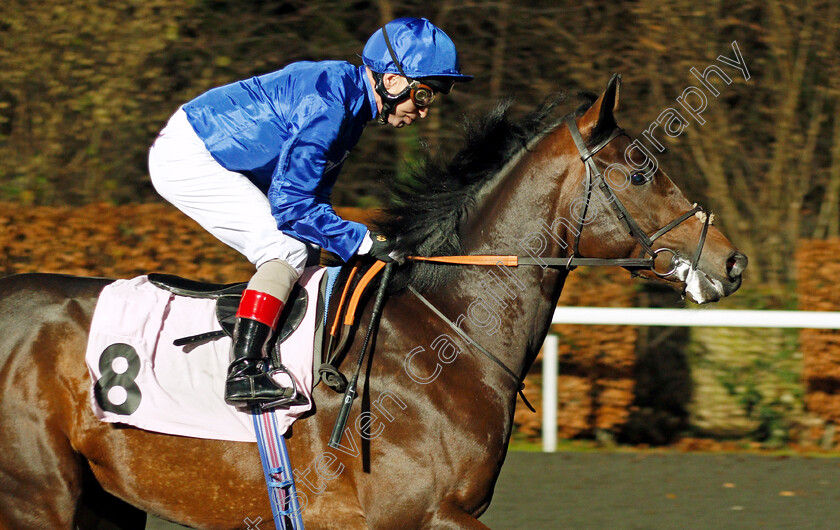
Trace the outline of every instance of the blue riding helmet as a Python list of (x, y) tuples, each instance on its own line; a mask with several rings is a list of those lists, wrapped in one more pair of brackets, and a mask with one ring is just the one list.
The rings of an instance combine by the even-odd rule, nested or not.
[[(365, 45), (362, 56), (364, 64), (373, 72), (376, 91), (382, 99), (383, 107), (377, 118), (379, 123), (385, 124), (388, 114), (393, 113), (397, 105), (408, 98), (417, 85), (417, 79), (437, 92), (448, 93), (455, 82), (464, 82), (472, 80), (472, 76), (461, 74), (457, 53), (454, 44), (446, 34), (426, 19), (405, 17), (392, 21), (372, 35)], [(410, 85), (398, 94), (391, 94), (385, 89), (382, 77), (386, 72), (407, 77)]]
[(374, 72), (404, 75), (409, 78), (444, 77), (450, 78), (454, 81), (472, 81), (472, 76), (461, 74), (456, 48), (451, 39), (440, 29), (424, 18), (411, 18), (407, 17), (394, 20), (386, 24), (387, 36), (400, 65), (395, 64), (387, 44), (382, 29), (376, 31), (369, 39), (364, 47), (362, 56), (364, 64)]

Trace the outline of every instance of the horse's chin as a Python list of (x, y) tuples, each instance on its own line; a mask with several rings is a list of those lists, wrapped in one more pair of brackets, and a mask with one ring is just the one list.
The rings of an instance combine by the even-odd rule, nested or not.
[(740, 276), (735, 280), (720, 280), (700, 269), (693, 269), (688, 261), (680, 258), (679, 263), (675, 271), (676, 276), (684, 283), (684, 292), (691, 301), (700, 305), (717, 301), (733, 293), (740, 287), (741, 281)]
[(686, 282), (685, 293), (692, 302), (699, 304), (704, 304), (718, 301), (726, 295), (722, 283), (711, 278), (700, 270), (692, 270), (689, 274)]

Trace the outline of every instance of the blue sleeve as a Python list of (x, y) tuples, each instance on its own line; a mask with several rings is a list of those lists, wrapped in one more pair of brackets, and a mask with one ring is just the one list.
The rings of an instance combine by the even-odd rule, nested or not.
[(367, 231), (366, 225), (341, 219), (328, 201), (334, 178), (325, 178), (326, 174), (339, 171), (346, 149), (339, 140), (346, 114), (344, 107), (335, 104), (329, 105), (322, 100), (312, 105), (302, 105), (297, 111), (292, 123), (299, 124), (298, 130), (278, 163), (268, 194), (273, 214), (281, 231), (318, 245), (347, 261), (356, 253)]

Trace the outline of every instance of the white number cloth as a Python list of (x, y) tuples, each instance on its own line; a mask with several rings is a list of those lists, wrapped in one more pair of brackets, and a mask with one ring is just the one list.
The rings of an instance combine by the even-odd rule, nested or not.
[[(86, 353), (86, 363), (92, 379), (91, 403), (95, 416), (105, 422), (122, 423), (150, 431), (201, 438), (249, 442), (256, 442), (252, 420), (249, 414), (226, 404), (223, 399), (224, 385), (229, 358), (230, 338), (224, 337), (194, 346), (177, 347), (172, 344), (175, 339), (221, 329), (215, 315), (215, 301), (177, 296), (153, 286), (144, 275), (130, 280), (118, 280), (104, 289), (96, 306)], [(305, 318), (297, 329), (280, 347), (281, 361), (295, 377), (298, 387), (311, 403), (313, 348), (319, 284), (325, 269), (314, 267), (305, 269), (299, 283), (307, 290), (309, 301)], [(281, 433), (286, 431), (295, 419), (310, 409), (310, 404), (274, 410)]]

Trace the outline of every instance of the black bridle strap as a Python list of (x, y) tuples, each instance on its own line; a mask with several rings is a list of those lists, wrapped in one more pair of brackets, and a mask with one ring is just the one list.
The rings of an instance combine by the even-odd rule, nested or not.
[(680, 224), (686, 220), (693, 216), (698, 212), (702, 212), (703, 210), (699, 205), (695, 205), (692, 209), (686, 212), (686, 213), (672, 221), (655, 233), (650, 236), (650, 240), (654, 241)]
[(618, 128), (613, 131), (610, 136), (597, 145), (590, 151), (582, 140), (578, 144), (579, 133), (577, 139), (573, 134), (573, 138), (581, 154), (581, 159), (584, 163), (586, 168), (585, 189), (584, 195), (586, 199), (584, 203), (584, 209), (579, 219), (572, 252), (573, 257), (579, 255), (579, 249), (580, 235), (582, 232), (589, 205), (589, 198), (591, 197), (592, 185), (591, 171), (588, 162), (594, 154), (595, 154), (617, 137), (625, 134), (623, 129)]
[(518, 387), (518, 392), (523, 401), (532, 412), (536, 412), (523, 393), (524, 383), (518, 376), (499, 359), (489, 351), (467, 335), (464, 331), (448, 318), (430, 302), (410, 285), (407, 288), (436, 315), (441, 319), (448, 324), (450, 328), (464, 340), (477, 349), (495, 363), (514, 379)]
[(589, 206), (589, 200), (591, 196), (591, 176), (587, 166), (585, 181), (585, 194), (584, 209), (578, 220), (579, 221), (575, 235), (571, 257), (575, 257), (579, 255), (579, 250), (580, 236), (584, 227), (584, 222), (586, 218)]
[[(651, 236), (651, 241), (655, 240), (680, 224), (687, 219), (700, 213), (704, 215), (702, 228), (698, 243), (691, 261), (691, 269), (696, 269), (703, 249), (709, 226), (711, 223), (711, 215), (706, 213), (701, 206), (695, 204), (693, 208), (661, 229)], [(644, 257), (644, 252), (640, 255)]]
[[(608, 184), (598, 169), (592, 157), (616, 137), (625, 134), (622, 129), (616, 129), (610, 135), (591, 150), (586, 145), (573, 117), (567, 117), (565, 122), (579, 151), (586, 170), (586, 203), (587, 207), (591, 193), (591, 173), (600, 181), (598, 185), (605, 194), (616, 215), (625, 225), (630, 233), (642, 248), (640, 256), (651, 255), (651, 262), (655, 261), (656, 253), (653, 248), (653, 242), (660, 237), (696, 214), (704, 211), (701, 207), (695, 204), (693, 208), (664, 226), (649, 237), (645, 233), (633, 218)], [(691, 268), (696, 269), (705, 241), (711, 219), (710, 215), (706, 214), (697, 247), (691, 261)], [(580, 236), (583, 226), (582, 218), (575, 238), (573, 256), (577, 255)], [(652, 264), (651, 269), (655, 271)]]
[(575, 143), (580, 153), (580, 157), (585, 166), (587, 174), (587, 188), (589, 188), (590, 175), (599, 180), (598, 186), (604, 193), (617, 216), (625, 225), (628, 230), (649, 255), (653, 255), (652, 242), (626, 209), (607, 183), (597, 167), (592, 157), (618, 136), (627, 134), (621, 129), (615, 129), (610, 135), (591, 150), (587, 147), (577, 126), (575, 119), (571, 116), (566, 118), (566, 124)]
[(706, 213), (705, 216), (704, 223), (695, 253), (691, 263), (691, 269), (696, 270), (704, 244), (707, 234), (709, 225), (711, 224), (711, 214)]
[(626, 132), (622, 128), (617, 128), (606, 138), (590, 150), (586, 145), (580, 134), (579, 130), (573, 117), (569, 116), (564, 120), (572, 135), (572, 137), (579, 151), (582, 162), (587, 163), (591, 158), (615, 139), (620, 136), (626, 136)]
[(580, 266), (615, 266), (627, 268), (638, 268), (649, 269), (653, 267), (654, 263), (654, 258), (587, 258), (574, 256), (570, 258), (551, 258), (529, 257), (519, 257), (518, 261), (518, 265), (523, 266), (537, 265), (552, 268), (570, 268)]

